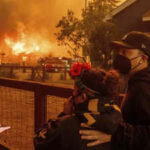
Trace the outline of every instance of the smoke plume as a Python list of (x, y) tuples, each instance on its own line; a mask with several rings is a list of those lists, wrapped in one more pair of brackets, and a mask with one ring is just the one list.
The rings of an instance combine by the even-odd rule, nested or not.
[[(7, 38), (9, 37), (14, 42), (18, 40), (22, 37), (22, 33), (25, 34), (28, 39), (32, 38), (30, 37), (32, 36), (34, 40), (37, 36), (37, 41), (38, 45), (41, 42), (46, 41), (47, 45), (52, 45), (47, 49), (56, 55), (62, 53), (61, 48), (56, 47), (56, 42), (53, 33), (57, 31), (55, 27), (58, 21), (62, 16), (66, 14), (68, 8), (69, 9), (73, 9), (78, 17), (81, 13), (81, 10), (84, 6), (84, 0), (0, 0), (0, 48), (3, 47), (3, 51), (5, 51), (4, 45), (8, 44), (6, 43), (4, 44), (6, 36)], [(43, 45), (45, 44), (40, 44)]]

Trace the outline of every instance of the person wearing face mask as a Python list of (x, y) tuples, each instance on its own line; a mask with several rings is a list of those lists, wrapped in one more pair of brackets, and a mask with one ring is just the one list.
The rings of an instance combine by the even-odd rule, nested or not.
[[(150, 150), (150, 64), (150, 35), (146, 33), (132, 31), (123, 37), (121, 41), (113, 41), (110, 46), (117, 52), (117, 56), (114, 60), (113, 65), (116, 70), (128, 78), (128, 85), (126, 95), (122, 103), (121, 108), (122, 115), (123, 121), (119, 123), (116, 131), (112, 134), (111, 141), (111, 149), (114, 150)], [(89, 140), (91, 135), (93, 135), (97, 141), (103, 138), (100, 134), (92, 132), (87, 132), (83, 130), (85, 135), (88, 135), (84, 139)]]
[(116, 41), (112, 42), (112, 47), (113, 45), (114, 49), (118, 50), (118, 55), (117, 55), (115, 60), (114, 61), (114, 68), (120, 72), (120, 73), (125, 74), (128, 76), (128, 87), (127, 91), (126, 96), (122, 103), (122, 114), (124, 121), (118, 128), (116, 132), (112, 137), (112, 141), (113, 149), (118, 150), (122, 149), (137, 150), (149, 150), (150, 148), (150, 142), (149, 144), (150, 138), (150, 68), (149, 64), (150, 60), (149, 61), (150, 55), (150, 35), (145, 33), (137, 32), (134, 31), (126, 35), (122, 40), (123, 41)]

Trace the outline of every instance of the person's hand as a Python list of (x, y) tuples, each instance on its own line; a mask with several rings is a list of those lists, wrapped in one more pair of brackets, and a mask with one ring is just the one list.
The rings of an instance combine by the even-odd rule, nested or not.
[[(81, 130), (80, 129), (79, 134), (81, 134), (81, 139), (84, 140), (92, 140), (93, 142), (88, 143), (87, 146), (90, 147), (98, 145), (104, 143), (109, 142), (111, 139), (111, 135), (106, 134), (102, 132), (95, 130)], [(87, 125), (83, 124), (80, 125), (83, 127), (89, 127)]]
[(76, 96), (74, 101), (76, 105), (83, 103), (87, 101), (87, 95), (84, 93), (83, 93), (78, 96)]
[(86, 100), (87, 102), (87, 95), (86, 94), (82, 92), (83, 93), (79, 93), (81, 92), (77, 86), (75, 86), (73, 92), (74, 99), (74, 103), (77, 105), (85, 102)]
[(73, 111), (73, 104), (72, 95), (71, 98), (70, 96), (64, 104), (64, 108), (63, 112), (67, 115), (71, 115)]

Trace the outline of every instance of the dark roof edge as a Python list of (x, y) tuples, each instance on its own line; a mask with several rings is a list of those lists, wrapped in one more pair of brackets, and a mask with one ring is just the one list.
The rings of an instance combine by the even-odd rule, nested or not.
[(107, 21), (112, 19), (112, 18), (123, 10), (131, 5), (137, 1), (138, 0), (128, 0), (126, 1), (116, 8), (110, 13), (107, 15), (106, 16), (104, 19), (104, 21)]

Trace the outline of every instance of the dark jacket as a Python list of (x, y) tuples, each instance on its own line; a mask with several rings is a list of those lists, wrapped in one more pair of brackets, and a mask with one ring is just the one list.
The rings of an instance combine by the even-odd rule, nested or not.
[(125, 100), (123, 100), (122, 107), (122, 109), (123, 123), (120, 124), (117, 130), (112, 136), (112, 142), (111, 140), (113, 150), (150, 150), (150, 68), (146, 68), (136, 73), (131, 77), (130, 78), (128, 84), (128, 89)]
[[(37, 150), (110, 150), (110, 142), (105, 142), (104, 140), (104, 143), (93, 147), (87, 147), (87, 143), (92, 141), (81, 140), (81, 138), (79, 134), (79, 130), (84, 129), (88, 130), (90, 128), (83, 128), (80, 126), (80, 122), (78, 118), (75, 116), (73, 116), (61, 122), (61, 123), (54, 131), (52, 128), (48, 130), (49, 131), (45, 134), (43, 134), (45, 137), (41, 137), (42, 134), (39, 135), (41, 136), (36, 136), (34, 139), (34, 149)], [(44, 133), (44, 130), (42, 130), (43, 132)]]
[[(91, 105), (91, 103), (84, 104), (82, 105), (76, 106), (76, 110), (74, 115), (62, 121), (57, 121), (53, 122), (50, 120), (48, 124), (45, 124), (42, 129), (38, 131), (34, 139), (34, 142), (35, 150), (110, 150), (110, 142), (108, 142), (104, 141), (104, 143), (93, 147), (87, 147), (87, 143), (92, 141), (81, 140), (81, 138), (79, 134), (79, 130), (83, 129), (90, 130), (89, 128), (82, 128), (80, 124), (82, 123), (80, 122), (90, 123), (92, 131), (93, 130), (99, 130), (109, 134), (112, 134), (116, 129), (120, 121), (121, 115), (120, 111), (117, 110), (112, 103), (112, 99), (108, 98), (103, 98), (99, 99), (91, 100), (93, 105), (91, 106), (95, 106), (93, 111), (92, 112), (92, 108), (86, 106)], [(62, 118), (62, 114), (58, 116)]]
[(0, 144), (0, 150), (11, 150), (9, 149), (3, 145)]

